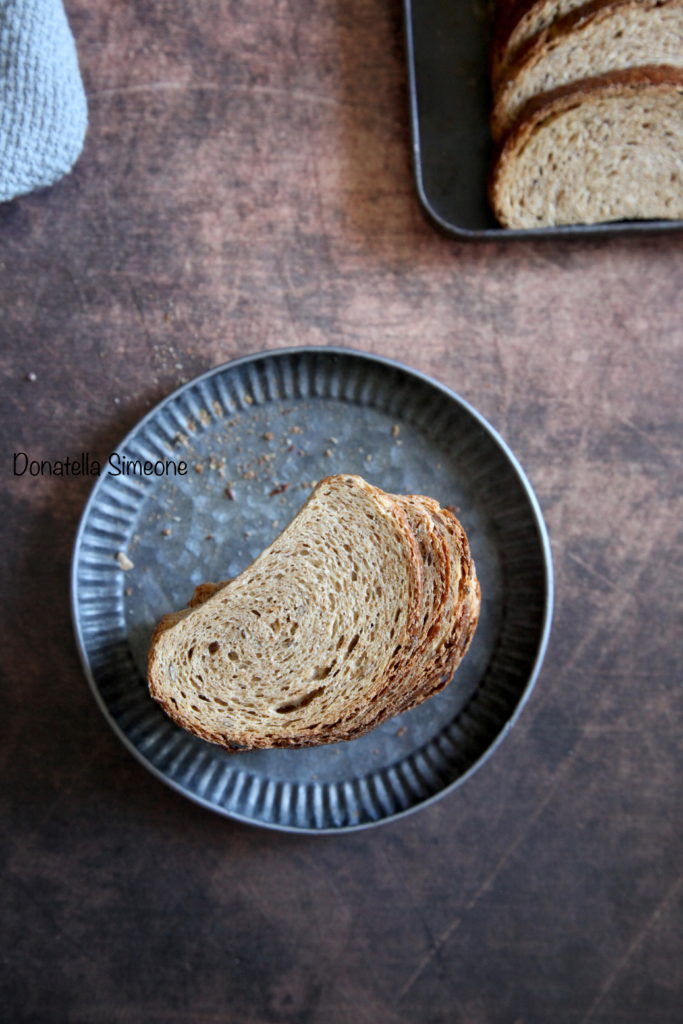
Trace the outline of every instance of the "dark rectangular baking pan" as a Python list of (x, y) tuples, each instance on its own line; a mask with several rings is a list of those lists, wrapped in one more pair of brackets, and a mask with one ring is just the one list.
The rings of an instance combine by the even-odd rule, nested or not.
[(631, 221), (596, 225), (520, 230), (503, 229), (497, 223), (489, 207), (486, 191), (492, 148), (488, 127), (490, 96), (488, 77), (488, 53), (490, 33), (490, 9), (487, 0), (404, 0), (414, 167), (418, 197), (429, 218), (446, 233), (461, 240), (617, 236), (676, 231), (683, 227), (682, 221)]

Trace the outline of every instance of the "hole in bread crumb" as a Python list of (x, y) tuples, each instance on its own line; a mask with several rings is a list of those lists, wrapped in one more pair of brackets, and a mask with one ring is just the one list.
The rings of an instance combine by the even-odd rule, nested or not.
[(194, 646), (190, 647), (187, 653), (187, 657), (188, 661), (192, 658), (194, 651)]
[(334, 666), (334, 662), (326, 667), (317, 667), (312, 670), (309, 676), (310, 680), (319, 680), (323, 679), (327, 677)]
[(219, 649), (220, 645), (217, 641), (212, 641), (208, 646), (208, 652), (212, 655), (216, 654)]
[(343, 645), (345, 641), (345, 636), (341, 635), (336, 645), (336, 650), (339, 650)]
[(214, 702), (218, 705), (222, 707), (229, 707), (228, 703), (223, 700), (219, 698), (213, 698)]
[(294, 701), (279, 706), (275, 709), (279, 713), (287, 713), (305, 707), (324, 692), (325, 687), (319, 687)]
[(359, 634), (356, 634), (351, 640), (347, 648), (347, 654), (349, 654), (353, 651), (357, 644), (360, 638)]
[(260, 618), (261, 617), (261, 613), (256, 609), (252, 608), (251, 610), (252, 612), (255, 616)]
[(270, 627), (273, 632), (277, 634), (281, 628), (281, 624), (278, 618), (274, 620), (274, 621), (270, 623)]
[(209, 702), (210, 700), (209, 698), (202, 694), (198, 694), (198, 698), (206, 702)]
[(239, 661), (239, 657), (238, 654), (234, 651), (230, 651), (228, 654), (228, 659), (233, 662), (235, 662)]

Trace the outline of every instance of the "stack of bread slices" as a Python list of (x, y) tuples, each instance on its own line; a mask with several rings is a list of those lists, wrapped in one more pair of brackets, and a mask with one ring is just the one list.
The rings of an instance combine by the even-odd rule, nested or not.
[(480, 604), (479, 587), (465, 532), (453, 513), (428, 497), (390, 495), (352, 474), (322, 479), (294, 520), (246, 570), (229, 582), (198, 586), (188, 608), (162, 618), (152, 638), (148, 664), (149, 692), (178, 724), (198, 736), (230, 750), (310, 746), (355, 738), (391, 717), (417, 705), (445, 687), (475, 634)]
[(633, 219), (683, 219), (683, 0), (497, 0), (491, 63), (493, 94), (491, 130), (497, 149), (490, 187), (491, 203), (498, 219), (505, 227), (524, 228)]

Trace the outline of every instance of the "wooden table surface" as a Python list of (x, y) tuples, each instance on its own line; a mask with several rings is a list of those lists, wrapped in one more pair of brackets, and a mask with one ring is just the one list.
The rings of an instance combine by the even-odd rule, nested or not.
[[(68, 0), (89, 100), (90, 128), (76, 171), (54, 187), (0, 207), (4, 595), (3, 820), (3, 1020), (14, 1021), (390, 1024), (672, 1024), (680, 1019), (682, 977), (680, 609), (680, 399), (683, 297), (683, 237), (523, 244), (458, 244), (439, 236), (420, 214), (411, 177), (401, 14), (399, 0), (276, 0), (272, 3)], [(144, 412), (180, 383), (223, 360), (268, 348), (303, 344), (350, 346), (397, 358), (440, 379), (479, 409), (512, 445), (536, 489), (551, 533), (557, 577), (555, 625), (542, 675), (518, 726), (491, 760), (463, 787), (422, 812), (379, 829), (337, 837), (302, 837), (257, 830), (214, 816), (163, 786), (132, 758), (109, 730), (89, 693), (72, 639), (68, 577), (74, 533), (91, 481), (12, 476), (12, 452), (53, 460), (85, 451), (105, 457)]]

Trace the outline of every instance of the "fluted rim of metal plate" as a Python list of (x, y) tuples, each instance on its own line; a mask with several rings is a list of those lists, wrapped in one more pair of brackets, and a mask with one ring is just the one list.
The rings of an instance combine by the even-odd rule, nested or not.
[[(210, 745), (190, 739), (199, 745), (190, 764), (183, 764), (192, 748), (187, 734), (168, 719), (139, 686), (140, 675), (129, 652), (107, 650), (89, 654), (83, 617), (98, 621), (98, 638), (122, 640), (122, 617), (114, 585), (110, 596), (115, 599), (114, 613), (92, 600), (91, 616), (85, 616), (79, 598), (79, 569), (87, 532), (99, 500), (110, 478), (102, 475), (94, 486), (78, 524), (71, 566), (71, 609), (77, 647), (85, 675), (100, 710), (118, 738), (141, 764), (168, 786), (201, 806), (243, 823), (279, 831), (320, 835), (359, 831), (402, 818), (429, 805), (461, 785), (488, 760), (517, 721), (536, 683), (547, 647), (552, 621), (554, 584), (550, 541), (538, 501), (521, 465), (503, 438), (475, 408), (451, 389), (422, 372), (393, 359), (345, 347), (303, 346), (265, 350), (220, 364), (180, 386), (145, 414), (115, 449), (130, 451), (132, 456), (153, 459), (167, 456), (167, 449), (142, 447), (137, 443), (162, 413), (171, 413), (178, 402), (217, 379), (266, 361), (336, 356), (386, 367), (437, 391), (470, 416), (497, 447), (522, 487), (538, 538), (543, 590), (540, 618), (525, 684), (501, 703), (490, 693), (483, 702), (479, 689), (456, 719), (422, 747), (391, 766), (341, 783), (305, 783), (261, 778), (239, 769), (231, 770), (221, 762), (212, 773), (208, 770), (216, 756)], [(117, 513), (134, 514), (146, 491), (136, 488), (126, 491), (126, 477), (119, 477), (115, 486)], [(477, 748), (481, 741), (482, 719), (494, 734), (460, 774), (449, 778), (449, 768), (464, 755), (453, 738)], [(239, 811), (238, 801), (248, 795), (251, 806), (269, 814), (289, 815), (289, 821), (257, 817)], [(244, 390), (228, 395), (234, 407), (226, 412), (248, 411)], [(154, 762), (140, 746), (151, 737), (156, 741)], [(167, 444), (182, 425), (178, 418), (161, 439)], [(102, 616), (109, 616), (117, 629), (102, 632)], [(254, 373), (248, 383), (252, 394), (259, 393), (260, 383)], [(108, 699), (102, 694), (102, 679), (114, 681)], [(369, 815), (364, 821), (348, 820), (360, 810)], [(109, 532), (124, 547), (126, 535)], [(189, 787), (193, 778), (200, 780), (195, 790)], [(323, 824), (335, 816), (340, 824)], [(311, 827), (310, 816), (322, 823)], [(111, 558), (111, 540), (105, 550)], [(101, 522), (96, 528), (107, 532)]]

